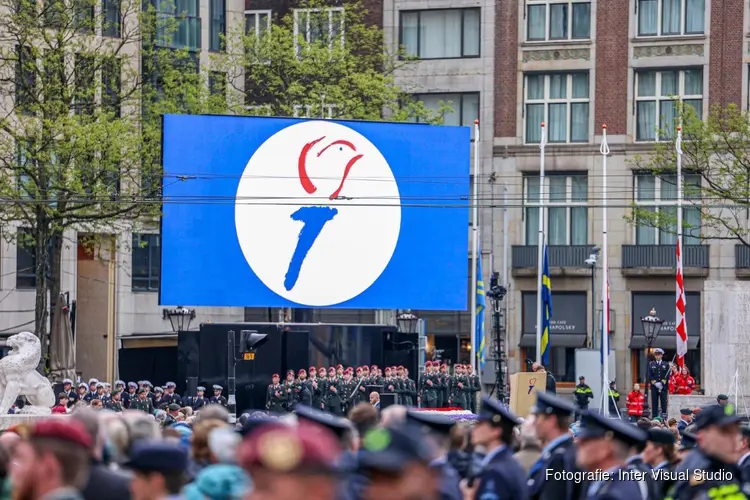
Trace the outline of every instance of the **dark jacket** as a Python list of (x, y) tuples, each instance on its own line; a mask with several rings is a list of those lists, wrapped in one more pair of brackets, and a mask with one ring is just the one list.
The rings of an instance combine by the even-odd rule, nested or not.
[(556, 394), (556, 380), (552, 374), (553, 373), (547, 372), (546, 373), (546, 392), (553, 394)]
[(131, 478), (124, 474), (110, 470), (107, 466), (99, 462), (95, 462), (92, 466), (89, 476), (88, 482), (82, 492), (83, 500), (100, 500), (104, 498), (108, 500), (130, 500), (131, 496), (129, 486)]

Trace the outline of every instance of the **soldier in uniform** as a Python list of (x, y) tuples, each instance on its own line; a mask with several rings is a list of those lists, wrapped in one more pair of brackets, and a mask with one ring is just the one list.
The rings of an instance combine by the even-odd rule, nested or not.
[(308, 381), (309, 387), (312, 397), (312, 402), (311, 406), (317, 410), (323, 410), (324, 383), (323, 379), (318, 378), (317, 374), (317, 370), (315, 366), (311, 366), (309, 369), (309, 375)]
[(688, 408), (684, 408), (680, 410), (681, 417), (677, 424), (677, 428), (681, 436), (686, 428), (692, 423), (693, 415), (693, 411)]
[(378, 369), (377, 365), (372, 365), (370, 369), (370, 382), (369, 380), (370, 385), (383, 385), (383, 381), (382, 377), (380, 377), (378, 373)]
[(447, 365), (438, 363), (434, 380), (437, 382), (434, 387), (437, 389), (437, 408), (441, 408), (447, 406), (448, 400), (448, 393), (449, 383), (447, 371)]
[(337, 377), (335, 367), (329, 367), (328, 376), (326, 387), (327, 392), (325, 398), (325, 410), (335, 415), (341, 415), (342, 411), (342, 401), (339, 392), (339, 388), (340, 382)]
[(84, 382), (80, 382), (78, 385), (78, 400), (81, 401), (85, 401), (85, 402), (90, 404), (90, 399), (87, 400), (86, 397), (89, 394), (88, 389), (88, 385)]
[(576, 409), (571, 403), (550, 393), (537, 392), (537, 400), (532, 412), (534, 416), (534, 424), (536, 435), (544, 447), (541, 457), (533, 464), (529, 472), (528, 486), (530, 498), (534, 500), (575, 500), (581, 497), (581, 482), (548, 480), (548, 471), (557, 472), (576, 472), (576, 452), (572, 437), (568, 431)]
[[(736, 448), (740, 435), (739, 423), (743, 419), (736, 414), (733, 404), (722, 406), (713, 405), (702, 409), (697, 416), (695, 424), (698, 448), (690, 453), (675, 470), (677, 474), (677, 480), (668, 493), (667, 500), (692, 500), (698, 498), (709, 498), (713, 500), (745, 500), (750, 489), (742, 479), (740, 470), (736, 464)], [(687, 477), (681, 477), (680, 473), (686, 473)], [(695, 471), (703, 471), (700, 475)]]
[(164, 399), (164, 391), (162, 387), (158, 386), (154, 388), (153, 393), (152, 403), (155, 409), (162, 409), (167, 404)]
[(209, 400), (210, 404), (219, 404), (225, 407), (228, 407), (227, 399), (222, 395), (223, 387), (219, 385), (215, 384), (212, 388), (213, 388), (214, 394)]
[(138, 390), (137, 398), (133, 401), (131, 401), (131, 405), (130, 409), (140, 410), (150, 415), (153, 414), (154, 409), (152, 401), (148, 396), (147, 388), (141, 386)]
[(121, 390), (115, 389), (111, 396), (111, 398), (105, 403), (104, 407), (111, 411), (118, 412), (122, 412), (124, 408), (121, 401)]
[(342, 364), (338, 364), (336, 367), (336, 375), (340, 381), (342, 378), (343, 380), (344, 368)]
[(463, 365), (457, 364), (454, 368), (454, 372), (453, 381), (451, 385), (451, 392), (449, 402), (450, 406), (456, 406), (466, 410), (467, 406), (466, 396), (468, 389), (468, 385), (465, 378), (464, 373)]
[(482, 462), (481, 470), (477, 472), (475, 477), (463, 482), (461, 487), (465, 499), (470, 498), (476, 500), (528, 500), (528, 490), (525, 472), (521, 466), (513, 457), (512, 445), (514, 428), (520, 423), (518, 417), (508, 410), (502, 402), (488, 397), (483, 397), (476, 425), (472, 430), (471, 437), (474, 444), (485, 448), (487, 453)]
[(587, 500), (648, 500), (648, 489), (644, 479), (627, 474), (626, 461), (632, 448), (645, 441), (645, 433), (636, 427), (619, 419), (611, 419), (596, 412), (585, 411), (582, 415), (578, 432), (577, 461), (578, 465), (595, 477), (587, 486)]
[(126, 385), (124, 381), (120, 380), (116, 380), (113, 386), (113, 390), (118, 390), (123, 393), (126, 389)]
[(121, 399), (124, 407), (129, 409), (132, 401), (137, 398), (137, 393), (138, 385), (134, 382), (130, 381), (127, 385), (127, 392), (123, 393)]
[[(674, 434), (667, 429), (651, 428), (647, 430), (647, 443), (641, 455), (645, 464), (650, 467), (649, 475), (651, 475), (656, 487), (656, 498), (663, 498), (667, 493), (673, 482), (671, 476), (672, 471), (677, 460)], [(653, 473), (650, 471), (662, 471), (663, 473)]]
[(63, 392), (68, 398), (67, 407), (69, 408), (75, 405), (78, 400), (78, 395), (73, 387), (73, 380), (66, 378), (63, 382)]
[(280, 379), (279, 374), (275, 373), (272, 376), (272, 383), (268, 385), (267, 392), (266, 409), (273, 413), (285, 413), (286, 409), (287, 395), (283, 387), (280, 383)]
[(168, 381), (165, 385), (165, 392), (163, 397), (164, 401), (168, 404), (176, 404), (182, 407), (182, 399), (179, 395), (175, 393), (176, 388), (176, 384), (172, 381)]
[(91, 378), (88, 383), (88, 391), (84, 397), (84, 400), (89, 403), (94, 399), (98, 399), (97, 384), (98, 386), (99, 382), (96, 378)]
[(156, 408), (156, 405), (154, 404), (154, 400), (156, 397), (153, 384), (149, 380), (144, 380), (138, 384), (146, 390), (146, 397), (150, 399), (153, 407)]
[(648, 363), (647, 378), (650, 382), (651, 400), (651, 416), (654, 417), (660, 416), (666, 420), (667, 414), (668, 383), (670, 371), (669, 364), (662, 360), (664, 351), (658, 347), (654, 351), (654, 360)]
[(587, 384), (584, 376), (579, 376), (579, 382), (576, 386), (573, 394), (575, 403), (577, 410), (576, 417), (583, 411), (588, 410), (590, 401), (594, 396), (591, 387)]
[(352, 377), (353, 373), (353, 369), (350, 367), (344, 371), (343, 379), (340, 383), (339, 388), (340, 388), (339, 393), (342, 403), (342, 414), (347, 415), (349, 411), (355, 404), (354, 399), (357, 395), (358, 389), (355, 393), (356, 383)]
[(477, 407), (477, 393), (481, 392), (481, 385), (478, 376), (474, 372), (473, 368), (469, 365), (467, 365), (469, 375), (470, 393), (470, 406), (469, 410), (473, 413), (476, 413)]
[(417, 406), (417, 402), (419, 395), (418, 396), (417, 386), (415, 381), (409, 377), (409, 371), (405, 366), (404, 371), (404, 377), (407, 386), (409, 390), (410, 404), (413, 406)]
[(438, 408), (438, 387), (435, 381), (436, 379), (433, 362), (427, 361), (425, 364), (425, 372), (421, 380), (420, 394), (422, 405), (426, 408)]
[(102, 382), (103, 388), (102, 396), (100, 398), (105, 406), (110, 399), (111, 401), (111, 391), (112, 387), (110, 383), (106, 382)]
[(167, 415), (164, 422), (164, 427), (168, 427), (178, 422), (178, 415), (181, 408), (180, 404), (174, 403), (170, 403), (167, 408)]
[(206, 390), (204, 386), (198, 386), (196, 389), (196, 395), (193, 399), (192, 397), (190, 403), (191, 408), (195, 411), (199, 410), (205, 406), (209, 404), (209, 400), (204, 395)]
[(312, 394), (306, 378), (306, 372), (303, 368), (298, 371), (298, 376), (294, 386), (294, 394), (296, 403), (307, 406), (312, 406)]
[(356, 375), (355, 382), (358, 386), (357, 390), (357, 394), (354, 398), (354, 407), (355, 405), (366, 401), (366, 381), (364, 375), (364, 367), (357, 367), (356, 371)]
[(397, 369), (396, 377), (398, 384), (398, 404), (409, 407), (414, 405), (411, 397), (409, 383), (408, 379), (404, 376), (404, 367), (400, 365)]

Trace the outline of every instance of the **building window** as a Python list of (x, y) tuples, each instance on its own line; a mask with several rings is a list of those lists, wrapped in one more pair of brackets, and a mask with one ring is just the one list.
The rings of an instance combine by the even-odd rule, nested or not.
[[(668, 222), (667, 227), (662, 224), (655, 225), (646, 223), (640, 224), (636, 223), (636, 245), (675, 245), (677, 240), (676, 235), (676, 228), (672, 223), (676, 216), (677, 184), (677, 175), (657, 175), (636, 173), (635, 178), (635, 200), (638, 208), (655, 214), (662, 213)], [(689, 205), (696, 202), (700, 202), (700, 192), (701, 180), (699, 174), (685, 174), (683, 178), (683, 199), (688, 200), (683, 207), (683, 245), (695, 245), (700, 244), (701, 215), (699, 208)]]
[(449, 9), (400, 12), (400, 40), (406, 55), (422, 59), (467, 58), (478, 57), (480, 53), (480, 8), (471, 8), (467, 9)]
[[(551, 346), (549, 354), (549, 364), (544, 368), (554, 376), (557, 382), (576, 382), (575, 357), (576, 348), (572, 347), (559, 347)], [(525, 359), (530, 359), (534, 358), (534, 348), (523, 348), (523, 354)], [(531, 371), (531, 366), (527, 366), (526, 369)]]
[(75, 26), (78, 31), (85, 33), (93, 33), (95, 25), (94, 26), (95, 11), (94, 4), (89, 0), (72, 0), (72, 4), (75, 11)]
[(318, 118), (333, 119), (338, 105), (332, 104), (324, 104), (322, 111), (320, 106), (310, 105), (293, 105), (293, 118)]
[(554, 73), (552, 74), (527, 74), (525, 80), (525, 112), (526, 128), (525, 137), (526, 143), (539, 143), (541, 138), (541, 123), (545, 122), (548, 143), (589, 142), (589, 73)]
[(319, 44), (328, 45), (331, 50), (334, 50), (335, 44), (340, 43), (343, 48), (344, 41), (344, 7), (335, 7), (337, 8), (319, 9), (294, 9), (294, 36), (297, 54), (300, 55), (300, 46), (297, 44), (300, 36), (306, 44)]
[(703, 34), (705, 27), (705, 0), (638, 0), (638, 36), (667, 36), (697, 34)]
[(687, 69), (683, 70), (652, 71), (636, 72), (636, 141), (657, 141), (661, 139), (668, 139), (672, 137), (676, 128), (677, 102), (681, 101), (694, 109), (698, 117), (702, 117), (703, 99), (703, 73), (701, 69)]
[(227, 97), (227, 73), (216, 71), (210, 71), (208, 78), (209, 94), (214, 97), (219, 108), (223, 109), (226, 107)]
[[(152, 0), (157, 14), (157, 28), (156, 39), (157, 45), (168, 48), (185, 49), (198, 52), (201, 48), (201, 22), (198, 0), (176, 0), (175, 2), (158, 0)], [(175, 22), (166, 22), (170, 19)]]
[(37, 262), (36, 255), (36, 248), (31, 230), (26, 228), (19, 228), (17, 232), (16, 243), (16, 288), (21, 289), (34, 289), (36, 286), (36, 266)]
[(255, 33), (257, 36), (261, 36), (271, 30), (271, 15), (272, 11), (270, 10), (257, 11), (247, 10), (245, 13), (245, 28), (246, 34)]
[(115, 57), (104, 59), (101, 66), (102, 76), (102, 94), (101, 99), (102, 107), (105, 112), (112, 113), (116, 117), (120, 117), (121, 111), (121, 104), (120, 100), (121, 88), (121, 60)]
[(17, 109), (23, 113), (30, 113), (30, 108), (34, 103), (36, 92), (36, 75), (37, 69), (36, 62), (31, 47), (25, 46), (17, 46), (16, 51), (17, 57), (15, 77), (15, 104)]
[[(588, 245), (588, 178), (586, 173), (565, 175), (550, 175), (545, 178), (545, 212), (546, 232), (549, 245)], [(524, 176), (525, 236), (526, 245), (538, 245), (540, 198), (539, 183), (540, 179), (538, 175)]]
[(102, 0), (102, 35), (106, 37), (112, 37), (119, 38), (121, 35), (121, 19), (120, 21), (121, 11), (120, 0)]
[(527, 41), (548, 41), (579, 39), (590, 39), (591, 11), (591, 3), (587, 1), (578, 1), (574, 0), (562, 2), (551, 0), (529, 0), (527, 4)]
[(210, 23), (209, 46), (209, 50), (214, 51), (222, 51), (224, 42), (223, 38), (226, 34), (226, 4), (225, 0), (210, 0)]
[(133, 234), (132, 245), (132, 291), (158, 291), (159, 287), (160, 271), (160, 236), (157, 234)]
[(448, 106), (453, 110), (443, 113), (443, 124), (453, 126), (466, 126), (471, 127), (473, 139), (475, 121), (479, 118), (479, 106), (480, 98), (479, 93), (451, 93), (441, 94), (432, 93), (428, 94), (415, 94), (414, 96), (418, 101), (423, 103), (426, 108), (436, 113), (440, 112), (444, 106)]
[(96, 62), (93, 56), (88, 56), (76, 54), (74, 72), (75, 70), (75, 80), (74, 109), (77, 114), (82, 114), (88, 116), (93, 116), (95, 103), (95, 89), (96, 85), (95, 72)]

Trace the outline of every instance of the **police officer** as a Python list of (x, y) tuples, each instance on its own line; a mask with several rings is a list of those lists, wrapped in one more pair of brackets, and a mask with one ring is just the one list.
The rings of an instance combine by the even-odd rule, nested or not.
[(210, 397), (210, 404), (219, 404), (225, 407), (228, 405), (227, 400), (224, 396), (222, 396), (223, 387), (219, 385), (213, 385), (214, 396)]
[(182, 407), (182, 399), (179, 395), (175, 393), (176, 385), (173, 381), (168, 381), (165, 385), (165, 392), (163, 398), (164, 402), (168, 404), (176, 404)]
[(594, 396), (591, 387), (587, 384), (584, 376), (579, 376), (579, 382), (576, 386), (574, 392), (574, 401), (579, 413), (584, 410), (588, 410), (590, 400), (594, 398)]
[(549, 472), (574, 472), (578, 470), (575, 461), (576, 450), (569, 430), (576, 408), (569, 402), (550, 393), (537, 392), (537, 402), (532, 411), (534, 417), (534, 424), (537, 436), (544, 446), (542, 454), (538, 461), (533, 464), (529, 472), (528, 486), (530, 498), (534, 500), (574, 500), (581, 496), (581, 482), (548, 480)]
[(668, 381), (670, 370), (669, 364), (662, 360), (664, 351), (658, 347), (654, 351), (654, 360), (648, 363), (647, 377), (650, 383), (651, 399), (651, 413), (652, 417), (662, 416), (666, 420), (667, 413)]
[(70, 378), (63, 379), (63, 392), (67, 395), (68, 399), (67, 407), (69, 408), (75, 405), (78, 400), (78, 395), (73, 387), (73, 382)]
[(435, 441), (436, 448), (441, 451), (439, 456), (430, 462), (430, 467), (437, 472), (440, 478), (440, 500), (461, 500), (463, 496), (460, 488), (460, 476), (453, 466), (447, 461), (447, 451), (450, 445), (450, 439), (451, 431), (455, 425), (454, 421), (448, 417), (441, 415), (435, 415), (430, 412), (407, 410), (407, 421), (421, 427), (427, 438)]
[[(709, 498), (713, 500), (741, 500), (746, 499), (747, 492), (743, 491), (743, 483), (740, 470), (736, 464), (736, 447), (740, 434), (739, 422), (743, 419), (736, 414), (733, 405), (729, 404), (725, 406), (712, 405), (705, 408), (698, 414), (695, 424), (698, 448), (690, 453), (676, 469), (677, 480), (668, 493), (668, 498), (676, 500), (691, 500), (697, 498)], [(687, 477), (680, 477), (680, 473), (686, 473)]]
[(481, 464), (481, 470), (475, 479), (462, 482), (462, 490), (465, 498), (472, 498), (476, 500), (525, 500), (529, 498), (529, 494), (525, 472), (521, 466), (513, 457), (512, 442), (514, 429), (519, 423), (518, 417), (505, 408), (504, 404), (498, 400), (487, 397), (483, 397), (476, 425), (472, 431), (472, 442), (476, 445), (484, 447), (487, 453)]
[(618, 419), (611, 419), (594, 411), (585, 411), (582, 416), (578, 432), (577, 463), (586, 471), (593, 475), (594, 479), (587, 486), (587, 500), (601, 499), (614, 500), (648, 500), (648, 489), (644, 479), (631, 473), (627, 473), (626, 461), (633, 447), (646, 441), (645, 432), (630, 424)]
[(200, 410), (203, 407), (209, 404), (209, 400), (204, 397), (205, 391), (206, 390), (204, 386), (198, 386), (196, 389), (196, 395), (191, 401), (191, 406), (194, 411)]

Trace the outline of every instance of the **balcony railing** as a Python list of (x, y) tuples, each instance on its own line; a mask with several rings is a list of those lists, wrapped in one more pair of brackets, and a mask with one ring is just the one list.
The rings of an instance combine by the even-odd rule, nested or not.
[[(622, 262), (621, 266), (624, 272), (629, 269), (662, 269), (671, 270), (676, 268), (676, 245), (622, 245)], [(683, 269), (709, 270), (710, 265), (710, 245), (685, 245), (683, 251)]]
[[(553, 245), (555, 246), (548, 246), (549, 267), (554, 268), (587, 268), (585, 261), (591, 253), (592, 245)], [(524, 245), (517, 245), (512, 247), (512, 268), (517, 269), (532, 268), (536, 270), (538, 263), (538, 246)]]

